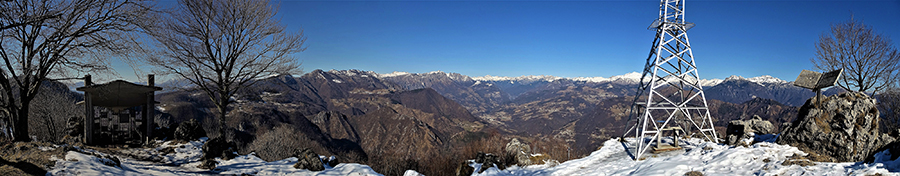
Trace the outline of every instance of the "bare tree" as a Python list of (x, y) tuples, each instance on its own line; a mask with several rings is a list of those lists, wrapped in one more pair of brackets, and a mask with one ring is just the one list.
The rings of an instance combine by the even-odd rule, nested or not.
[(848, 22), (832, 25), (830, 34), (822, 34), (819, 40), (816, 44), (816, 57), (811, 60), (816, 68), (827, 71), (843, 68), (844, 69), (842, 77), (838, 85), (847, 90), (855, 90), (861, 92), (869, 91), (876, 93), (882, 90), (896, 81), (900, 70), (900, 55), (888, 37), (874, 32), (873, 28), (851, 18)]
[(251, 85), (258, 79), (273, 74), (290, 74), (299, 72), (299, 63), (288, 54), (302, 52), (305, 39), (301, 32), (295, 34), (285, 31), (285, 29), (275, 17), (277, 11), (268, 0), (253, 1), (235, 0), (179, 0), (179, 6), (170, 12), (163, 14), (151, 23), (158, 24), (147, 29), (148, 33), (158, 42), (161, 52), (148, 59), (149, 63), (160, 68), (164, 72), (159, 74), (172, 74), (190, 82), (207, 95), (218, 110), (220, 134), (225, 134), (226, 115), (233, 96), (240, 90)]
[(3, 122), (12, 128), (11, 132), (14, 141), (28, 141), (29, 108), (43, 82), (65, 76), (69, 73), (80, 71), (92, 72), (106, 69), (106, 56), (128, 53), (131, 45), (126, 43), (130, 37), (129, 32), (138, 29), (134, 24), (150, 9), (143, 0), (17, 0), (0, 2), (0, 55), (4, 62), (0, 69), (0, 117), (4, 117)]

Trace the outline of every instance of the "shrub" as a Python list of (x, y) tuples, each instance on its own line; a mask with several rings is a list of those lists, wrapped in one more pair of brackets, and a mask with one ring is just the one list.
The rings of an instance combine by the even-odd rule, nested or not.
[(302, 148), (310, 148), (319, 154), (325, 155), (329, 152), (318, 150), (325, 149), (319, 143), (311, 140), (300, 134), (291, 125), (284, 124), (273, 129), (258, 136), (256, 140), (251, 143), (249, 147), (252, 151), (255, 151), (257, 156), (266, 161), (274, 161), (292, 157), (296, 151)]

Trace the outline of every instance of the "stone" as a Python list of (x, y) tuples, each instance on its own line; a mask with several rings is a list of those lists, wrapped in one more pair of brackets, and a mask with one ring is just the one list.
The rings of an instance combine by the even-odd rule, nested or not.
[(491, 153), (488, 153), (478, 152), (476, 156), (475, 162), (478, 163), (482, 163), (482, 165), (478, 173), (481, 173), (486, 170), (492, 167), (497, 167), (498, 169), (503, 170), (506, 168), (506, 164), (502, 162), (501, 161), (500, 157)]
[(66, 135), (70, 136), (75, 137), (81, 136), (84, 132), (84, 119), (77, 116), (72, 116), (67, 119), (67, 122), (65, 130), (66, 131)]
[(340, 162), (336, 156), (330, 156), (332, 157), (325, 158), (323, 162), (327, 164), (328, 166), (333, 167), (334, 167), (341, 163)]
[(516, 164), (520, 166), (529, 165), (533, 164), (530, 159), (531, 150), (530, 146), (524, 143), (520, 142), (517, 138), (513, 138), (506, 146), (505, 151), (506, 149), (507, 155), (507, 156), (511, 156), (515, 158), (515, 160)]
[(778, 144), (794, 146), (810, 154), (813, 161), (828, 162), (855, 162), (863, 160), (894, 139), (883, 138), (879, 131), (879, 114), (876, 104), (876, 100), (863, 93), (855, 92), (848, 92), (840, 94), (822, 98), (821, 102), (811, 97), (800, 109), (796, 120), (786, 127), (776, 141)]
[(195, 140), (202, 137), (206, 137), (206, 131), (202, 128), (201, 124), (194, 119), (189, 120), (181, 123), (176, 129), (174, 133), (174, 138), (176, 139), (189, 141), (191, 140)]
[(725, 139), (727, 145), (737, 145), (741, 139), (752, 137), (751, 133), (755, 135), (764, 134), (771, 134), (775, 132), (775, 127), (771, 122), (764, 120), (760, 117), (755, 114), (752, 119), (748, 120), (734, 120), (730, 121), (726, 129), (726, 135)]
[(469, 176), (473, 174), (474, 170), (475, 169), (471, 166), (470, 165), (472, 164), (471, 161), (464, 161), (466, 162), (461, 162), (458, 166), (456, 170), (456, 176)]
[(758, 115), (754, 115), (749, 124), (752, 131), (757, 134), (770, 134), (775, 133), (775, 127), (771, 122), (764, 120), (759, 116)]
[(325, 169), (324, 164), (320, 158), (319, 155), (314, 152), (308, 148), (303, 148), (298, 150), (295, 156), (299, 160), (293, 167), (297, 169), (306, 169), (310, 171), (321, 171)]
[(197, 167), (199, 168), (208, 169), (214, 169), (216, 163), (215, 158), (219, 158), (223, 160), (229, 160), (234, 158), (238, 155), (235, 154), (236, 145), (232, 143), (228, 142), (222, 137), (217, 137), (206, 142), (201, 148), (204, 153), (201, 159), (204, 163)]

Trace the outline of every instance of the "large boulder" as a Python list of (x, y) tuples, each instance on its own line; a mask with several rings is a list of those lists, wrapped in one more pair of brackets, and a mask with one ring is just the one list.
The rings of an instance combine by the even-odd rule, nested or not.
[(320, 158), (319, 155), (314, 152), (308, 148), (302, 148), (295, 153), (295, 157), (298, 158), (298, 162), (292, 166), (297, 169), (306, 169), (310, 171), (321, 171), (325, 169), (324, 164)]
[(202, 164), (197, 168), (208, 169), (214, 169), (217, 163), (214, 158), (219, 158), (223, 160), (229, 160), (234, 158), (238, 155), (235, 153), (237, 148), (235, 144), (227, 141), (222, 137), (217, 137), (206, 142), (201, 148), (204, 153), (201, 157)]
[(878, 149), (893, 141), (894, 139), (879, 133), (879, 114), (876, 104), (876, 100), (862, 93), (854, 92), (848, 92), (842, 94), (825, 97), (818, 101), (815, 97), (809, 99), (800, 109), (796, 120), (784, 128), (781, 136), (777, 139), (776, 143), (794, 146), (810, 154), (810, 159), (815, 161), (832, 162), (854, 162), (863, 160)]
[(515, 159), (516, 164), (521, 165), (519, 166), (529, 165), (533, 164), (530, 159), (531, 150), (530, 146), (524, 143), (520, 142), (517, 138), (513, 138), (506, 146), (505, 151), (506, 149), (507, 155), (507, 156), (512, 157), (516, 158)]
[(67, 119), (65, 130), (65, 134), (66, 134), (60, 142), (66, 144), (74, 145), (77, 144), (81, 144), (84, 131), (84, 121), (82, 117), (78, 116), (72, 116)]
[(202, 128), (201, 124), (194, 119), (189, 120), (181, 123), (176, 129), (174, 133), (174, 138), (176, 139), (189, 141), (190, 140), (195, 140), (202, 137), (206, 137), (206, 131)]
[(477, 152), (475, 162), (478, 163), (482, 163), (482, 165), (478, 172), (479, 173), (481, 173), (488, 169), (492, 167), (496, 167), (501, 170), (507, 169), (506, 168), (506, 164), (502, 162), (499, 156), (489, 153)]
[(764, 120), (760, 117), (755, 114), (752, 119), (748, 120), (734, 120), (730, 121), (727, 127), (726, 134), (726, 144), (730, 145), (734, 145), (738, 144), (741, 139), (749, 138), (759, 134), (771, 134), (775, 132), (775, 127), (771, 122)]
[(67, 119), (67, 121), (65, 129), (66, 135), (72, 136), (75, 137), (81, 136), (84, 132), (84, 119), (79, 116), (72, 116)]

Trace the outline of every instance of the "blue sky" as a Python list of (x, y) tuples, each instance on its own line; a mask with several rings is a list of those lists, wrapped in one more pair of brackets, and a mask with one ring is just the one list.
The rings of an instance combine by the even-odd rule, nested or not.
[[(307, 50), (293, 56), (302, 62), (304, 71), (339, 69), (355, 69), (387, 73), (398, 71), (419, 73), (439, 70), (473, 76), (493, 75), (498, 76), (549, 75), (565, 77), (607, 77), (641, 70), (650, 49), (655, 32), (645, 28), (658, 16), (659, 1), (281, 1), (279, 14), (282, 22), (289, 30), (298, 31), (302, 29), (308, 38), (306, 42)], [(814, 69), (809, 59), (814, 57), (816, 41), (832, 24), (847, 21), (851, 16), (875, 28), (877, 32), (890, 37), (896, 47), (900, 46), (900, 1), (688, 1), (686, 3), (686, 19), (697, 24), (688, 33), (701, 78), (724, 78), (734, 74), (749, 77), (768, 75), (791, 81), (803, 69)], [(131, 75), (130, 69), (119, 74)]]

